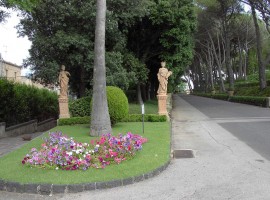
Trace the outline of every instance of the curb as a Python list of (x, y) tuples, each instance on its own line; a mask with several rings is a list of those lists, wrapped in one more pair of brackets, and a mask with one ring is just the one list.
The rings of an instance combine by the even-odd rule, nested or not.
[(87, 191), (106, 189), (133, 184), (154, 177), (158, 175), (168, 167), (171, 161), (170, 159), (168, 162), (154, 170), (148, 173), (137, 176), (124, 179), (115, 180), (107, 182), (97, 182), (89, 183), (75, 184), (67, 185), (41, 184), (36, 183), (34, 184), (23, 184), (16, 182), (11, 182), (0, 179), (0, 191), (14, 192), (19, 193), (39, 194), (42, 195), (49, 195), (65, 193), (75, 193)]

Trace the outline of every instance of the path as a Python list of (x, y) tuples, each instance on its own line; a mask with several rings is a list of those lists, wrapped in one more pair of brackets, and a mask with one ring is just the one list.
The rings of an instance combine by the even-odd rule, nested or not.
[(187, 96), (181, 97), (174, 95), (172, 118), (173, 149), (193, 149), (196, 153), (196, 157), (188, 159), (174, 159), (169, 167), (163, 173), (151, 179), (131, 185), (111, 189), (73, 194), (55, 195), (51, 197), (44, 197), (35, 195), (0, 192), (0, 199), (61, 199), (65, 200), (104, 199), (116, 200), (120, 199), (127, 200), (147, 199), (154, 200), (162, 200), (166, 199), (175, 200), (207, 200), (216, 199), (220, 200), (227, 199), (258, 199), (262, 200), (270, 199), (270, 162), (217, 123), (217, 121), (208, 117), (183, 99), (190, 98), (202, 98), (200, 97)]

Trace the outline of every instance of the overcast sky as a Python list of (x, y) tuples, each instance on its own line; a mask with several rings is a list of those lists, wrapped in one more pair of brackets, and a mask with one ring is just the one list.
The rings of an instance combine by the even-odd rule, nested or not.
[[(29, 56), (28, 49), (30, 48), (31, 44), (27, 37), (18, 37), (17, 31), (15, 27), (19, 22), (19, 17), (17, 17), (17, 13), (13, 12), (12, 12), (10, 17), (6, 19), (6, 22), (0, 24), (0, 52), (4, 60), (15, 64), (20, 65), (22, 64), (23, 60)], [(25, 75), (25, 73), (30, 70), (24, 69), (22, 71), (22, 75)]]

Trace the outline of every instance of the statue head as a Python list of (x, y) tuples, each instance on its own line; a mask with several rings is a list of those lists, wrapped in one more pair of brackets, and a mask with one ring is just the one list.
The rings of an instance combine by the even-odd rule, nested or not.
[(64, 72), (65, 68), (65, 65), (61, 65), (61, 68)]
[(166, 62), (165, 61), (161, 61), (161, 67), (165, 67), (166, 66)]

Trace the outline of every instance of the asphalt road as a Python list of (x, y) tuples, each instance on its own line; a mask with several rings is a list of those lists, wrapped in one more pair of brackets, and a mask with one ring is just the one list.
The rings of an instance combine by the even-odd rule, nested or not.
[(236, 103), (202, 97), (193, 96), (181, 95), (182, 98), (200, 111), (211, 119), (216, 120), (218, 124), (230, 132), (234, 135), (240, 140), (244, 142), (254, 150), (262, 156), (270, 161), (270, 108), (264, 108), (255, 106)]

